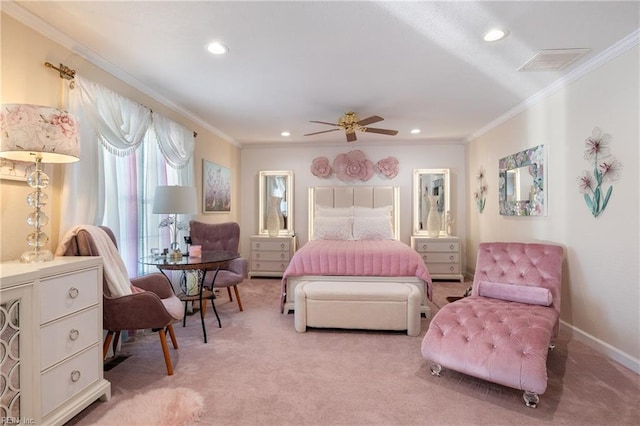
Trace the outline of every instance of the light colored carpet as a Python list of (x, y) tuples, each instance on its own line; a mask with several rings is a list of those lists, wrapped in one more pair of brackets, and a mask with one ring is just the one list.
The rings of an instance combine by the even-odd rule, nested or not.
[[(230, 303), (225, 290), (216, 302), (222, 322), (221, 330), (209, 305), (206, 319), (209, 343), (203, 344), (199, 315), (188, 316), (186, 329), (176, 323), (175, 330), (180, 347), (177, 351), (170, 348), (175, 374), (167, 377), (157, 333), (144, 334), (123, 345), (123, 351), (131, 356), (104, 375), (112, 384), (113, 399), (108, 402), (96, 402), (72, 420), (71, 424), (90, 425), (121, 401), (156, 388), (177, 387), (192, 388), (203, 396), (205, 412), (197, 425), (513, 425), (561, 424), (592, 425), (640, 425), (640, 381), (638, 375), (594, 351), (564, 332), (558, 337), (556, 349), (548, 356), (549, 385), (537, 409), (526, 408), (522, 399), (522, 392), (445, 370), (442, 377), (432, 377), (419, 349), (430, 319), (422, 318), (422, 333), (415, 338), (400, 332), (310, 329), (305, 333), (297, 333), (294, 328), (294, 314), (282, 315), (279, 310), (280, 280), (254, 278), (239, 285), (245, 312), (239, 312), (236, 302)], [(448, 296), (461, 296), (470, 283), (438, 282), (434, 285), (434, 312), (444, 305)]]
[(197, 392), (188, 388), (159, 388), (122, 400), (106, 412), (94, 425), (99, 426), (127, 425), (134, 426), (148, 426), (152, 425), (165, 426), (185, 426), (193, 424), (199, 419), (204, 407), (204, 398)]

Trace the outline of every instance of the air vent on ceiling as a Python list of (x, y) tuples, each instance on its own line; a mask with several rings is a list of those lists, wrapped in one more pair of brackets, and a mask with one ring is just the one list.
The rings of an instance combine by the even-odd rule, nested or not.
[(543, 50), (539, 52), (518, 69), (518, 71), (558, 71), (563, 69), (590, 51), (588, 48), (565, 49)]

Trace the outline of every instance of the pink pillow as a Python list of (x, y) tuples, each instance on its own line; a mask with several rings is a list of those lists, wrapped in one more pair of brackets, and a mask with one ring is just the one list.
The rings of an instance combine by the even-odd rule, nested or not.
[(552, 293), (548, 288), (532, 286), (509, 284), (485, 281), (480, 281), (478, 285), (478, 293), (480, 296), (497, 299), (537, 305), (548, 306), (552, 304)]

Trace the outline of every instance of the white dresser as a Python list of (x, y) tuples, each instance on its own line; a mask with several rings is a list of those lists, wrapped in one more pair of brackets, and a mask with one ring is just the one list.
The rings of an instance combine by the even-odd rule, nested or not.
[(283, 236), (273, 237), (257, 235), (250, 237), (250, 243), (251, 251), (249, 271), (249, 278), (254, 276), (277, 277), (281, 277), (296, 249), (296, 236)]
[[(9, 322), (18, 315), (16, 334), (18, 339), (17, 373), (19, 370), (19, 406), (5, 407), (12, 418), (20, 418), (22, 423), (34, 422), (45, 425), (62, 425), (98, 398), (105, 400), (110, 399), (110, 383), (103, 378), (102, 339), (102, 259), (98, 257), (61, 257), (49, 262), (30, 264), (6, 262), (0, 264), (0, 291), (2, 295), (0, 309), (8, 314)], [(2, 361), (2, 371), (11, 367), (12, 357), (5, 357)], [(6, 401), (4, 392), (14, 392), (4, 388), (2, 401)], [(15, 339), (16, 336), (7, 336), (7, 340)], [(19, 309), (14, 308), (17, 302)]]
[(432, 279), (455, 279), (464, 282), (464, 277), (462, 273), (461, 238), (452, 236), (435, 238), (423, 236), (411, 236), (411, 247), (420, 254), (424, 261)]

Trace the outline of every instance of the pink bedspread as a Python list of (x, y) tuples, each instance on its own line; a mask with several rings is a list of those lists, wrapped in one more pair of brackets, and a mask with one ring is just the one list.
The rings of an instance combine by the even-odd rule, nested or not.
[(425, 281), (428, 300), (432, 300), (432, 282), (428, 271), (420, 255), (406, 244), (396, 240), (314, 240), (308, 242), (295, 253), (283, 275), (282, 284), (282, 300), (284, 304), (287, 278), (292, 276), (313, 275), (404, 277), (403, 276), (417, 277)]

